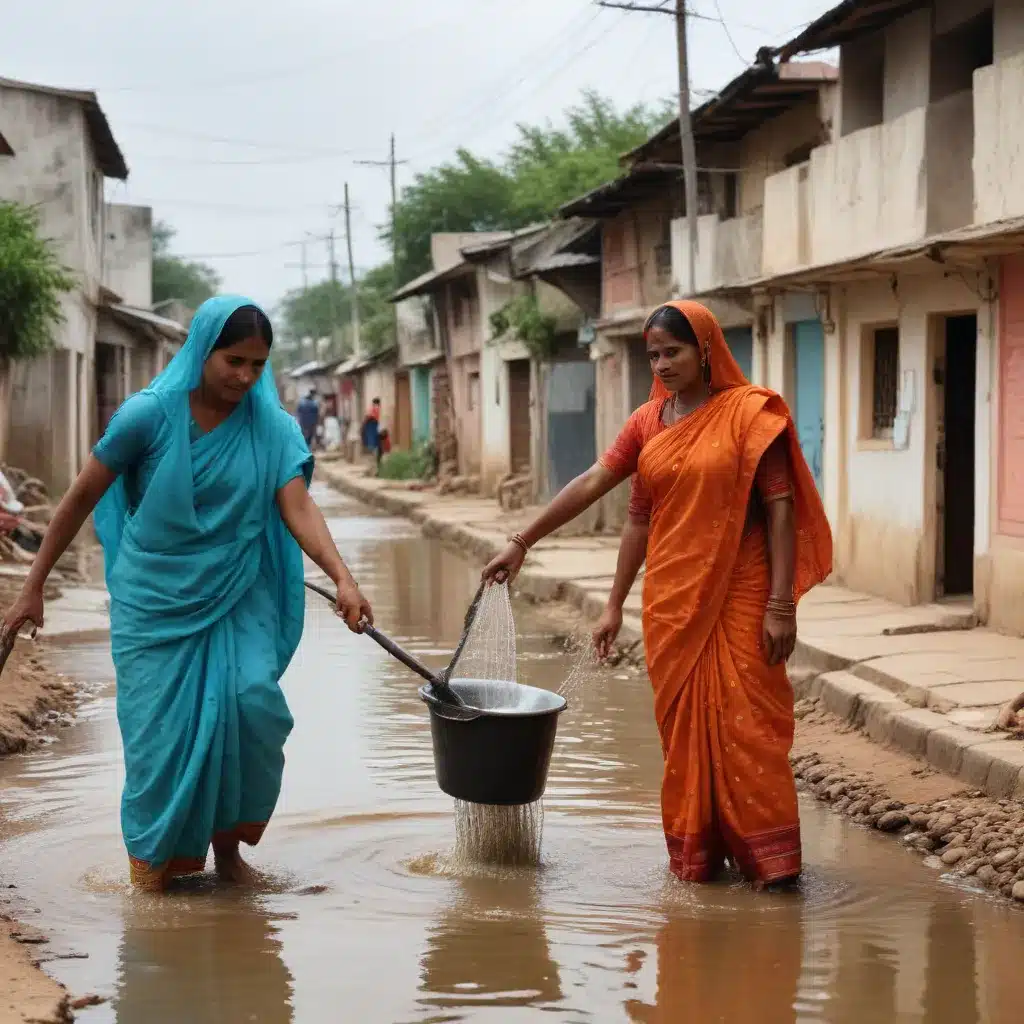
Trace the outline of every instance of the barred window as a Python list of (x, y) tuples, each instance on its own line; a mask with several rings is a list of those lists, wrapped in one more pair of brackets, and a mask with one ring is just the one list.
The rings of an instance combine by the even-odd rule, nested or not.
[(898, 400), (899, 352), (899, 330), (893, 326), (874, 330), (873, 348), (872, 419), (872, 437), (880, 439), (892, 439)]

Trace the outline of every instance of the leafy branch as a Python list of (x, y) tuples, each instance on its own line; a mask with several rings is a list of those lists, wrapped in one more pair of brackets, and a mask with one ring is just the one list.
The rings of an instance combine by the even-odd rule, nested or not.
[(55, 330), (64, 320), (60, 301), (61, 295), (74, 289), (75, 281), (70, 271), (60, 261), (52, 242), (39, 236), (40, 218), (36, 208), (0, 200), (0, 359), (28, 359), (53, 347)]
[(553, 352), (557, 333), (557, 320), (552, 316), (542, 312), (535, 294), (526, 293), (511, 299), (489, 317), (494, 340), (498, 340), (510, 334), (522, 341), (527, 349), (534, 358), (541, 360), (549, 358)]

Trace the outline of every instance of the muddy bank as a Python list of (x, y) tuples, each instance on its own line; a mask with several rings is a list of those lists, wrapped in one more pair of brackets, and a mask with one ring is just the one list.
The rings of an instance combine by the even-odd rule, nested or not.
[(0, 677), (0, 756), (21, 752), (45, 741), (45, 731), (69, 720), (76, 704), (76, 688), (73, 682), (61, 678), (48, 666), (45, 648), (29, 641), (19, 641)]
[(4, 913), (4, 903), (0, 897), (0, 1024), (23, 1024), (27, 1022), (38, 1024), (62, 1024), (73, 1019), (69, 996), (63, 987), (41, 970), (32, 951), (36, 949), (35, 936), (26, 933), (22, 925), (12, 922)]
[(805, 700), (797, 703), (798, 726), (792, 759), (797, 781), (834, 810), (860, 825), (892, 835), (938, 873), (949, 873), (1024, 904), (1024, 803), (1007, 799), (996, 800), (977, 790), (966, 790), (957, 781), (897, 751), (881, 750), (862, 734), (822, 708), (817, 700)]
[[(0, 676), (0, 757), (23, 752), (46, 742), (47, 735), (54, 727), (70, 722), (77, 703), (77, 689), (74, 683), (59, 676), (48, 662), (45, 646), (29, 641), (19, 641)], [(33, 909), (19, 904), (16, 891), (0, 876), (0, 1024), (11, 1022), (63, 1022), (73, 1020), (70, 998), (64, 988), (41, 969), (39, 964), (46, 938), (24, 923)], [(0, 802), (0, 821), (4, 815), (4, 807)]]
[[(39, 967), (39, 952), (45, 938), (17, 921), (26, 919), (30, 910), (15, 903), (16, 891), (7, 887), (5, 880), (0, 877), (0, 1024), (11, 1022), (64, 1022), (72, 1019), (68, 993)], [(69, 682), (59, 679), (47, 665), (45, 653), (34, 645), (19, 642), (0, 677), (0, 756), (21, 752), (42, 743), (46, 730), (71, 714), (75, 704), (75, 686)], [(0, 803), (0, 820), (5, 813)]]

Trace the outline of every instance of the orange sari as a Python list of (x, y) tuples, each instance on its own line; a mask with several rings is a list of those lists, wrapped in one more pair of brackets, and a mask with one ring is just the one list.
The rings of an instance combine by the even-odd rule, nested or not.
[[(749, 879), (768, 883), (797, 876), (802, 866), (796, 790), (788, 758), (794, 733), (793, 698), (784, 664), (768, 665), (762, 647), (762, 627), (771, 582), (766, 519), (751, 491), (765, 476), (764, 458), (769, 449), (784, 454), (796, 523), (794, 602), (831, 571), (832, 541), (827, 519), (785, 403), (776, 393), (749, 385), (732, 356), (712, 312), (695, 302), (672, 302), (690, 321), (711, 367), (711, 396), (704, 405), (668, 428), (660, 423), (667, 391), (656, 379), (649, 403), (637, 411), (621, 437), (641, 435), (631, 511), (649, 506), (650, 520), (643, 599), (643, 620), (646, 660), (655, 693), (655, 710), (665, 758), (662, 798), (663, 821), (672, 871), (683, 880), (707, 881), (717, 873), (727, 855)], [(619, 442), (601, 461), (614, 465)]]

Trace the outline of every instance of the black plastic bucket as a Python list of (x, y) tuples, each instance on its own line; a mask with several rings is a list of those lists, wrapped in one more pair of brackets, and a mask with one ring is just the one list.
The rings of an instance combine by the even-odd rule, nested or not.
[(494, 684), (472, 680), (454, 680), (450, 685), (469, 707), (482, 710), (480, 716), (467, 721), (449, 718), (437, 712), (442, 706), (425, 685), (418, 692), (429, 708), (436, 777), (441, 790), (454, 798), (480, 804), (503, 805), (523, 805), (539, 799), (544, 791), (560, 713), (567, 707), (565, 698), (549, 691), (527, 686), (516, 686), (516, 704), (511, 707), (486, 707), (494, 695)]

